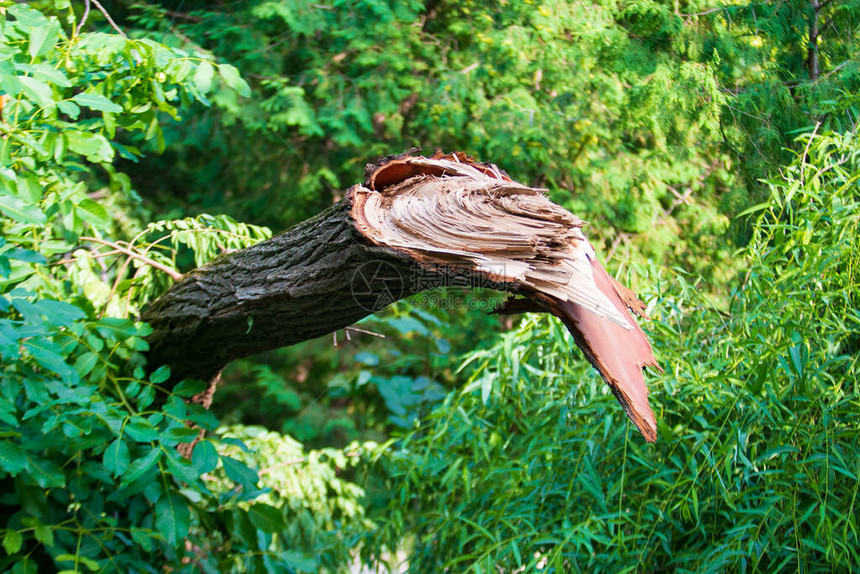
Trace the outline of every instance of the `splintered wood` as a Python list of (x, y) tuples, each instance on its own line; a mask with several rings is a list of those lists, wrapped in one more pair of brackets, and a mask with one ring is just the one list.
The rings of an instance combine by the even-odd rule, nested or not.
[(563, 321), (588, 359), (606, 381), (632, 421), (650, 443), (656, 439), (656, 421), (648, 402), (642, 367), (658, 367), (650, 345), (628, 309), (641, 313), (642, 305), (631, 291), (617, 283), (598, 262), (593, 248), (582, 232), (583, 221), (543, 196), (543, 191), (516, 183), (493, 165), (477, 163), (461, 153), (444, 155), (437, 153), (434, 157), (404, 156), (390, 158), (368, 167), (366, 184), (350, 188), (351, 215), (359, 232), (371, 242), (401, 252), (429, 268), (449, 265), (483, 276), (526, 297), (509, 302), (508, 311), (540, 310), (552, 313)]

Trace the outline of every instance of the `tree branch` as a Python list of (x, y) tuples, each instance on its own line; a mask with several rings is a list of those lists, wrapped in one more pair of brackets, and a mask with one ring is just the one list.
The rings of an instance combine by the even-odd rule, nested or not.
[(117, 252), (122, 253), (128, 256), (167, 274), (175, 281), (182, 279), (183, 275), (177, 271), (153, 260), (132, 250), (113, 243), (98, 238), (81, 236), (79, 240), (97, 243), (106, 246), (110, 247)]
[(343, 202), (271, 239), (230, 254), (187, 274), (142, 314), (151, 327), (149, 360), (152, 368), (168, 363), (176, 380), (186, 377), (209, 379), (231, 360), (269, 349), (287, 346), (344, 328), (401, 298), (440, 286), (488, 287), (520, 294), (533, 305), (561, 318), (579, 347), (603, 377), (635, 424), (649, 442), (656, 438), (656, 421), (648, 403), (642, 367), (657, 366), (648, 341), (627, 309), (644, 309), (632, 293), (613, 280), (596, 260), (595, 252), (582, 232), (583, 221), (548, 200), (541, 191), (515, 182), (492, 164), (480, 164), (463, 154), (437, 154), (432, 157), (408, 156), (389, 157), (367, 167), (365, 183), (348, 189)]
[(84, 0), (84, 13), (74, 33), (76, 36), (80, 34), (89, 16), (90, 12), (91, 4), (96, 6), (96, 7), (103, 15), (114, 30), (123, 37), (127, 38), (126, 34), (118, 26), (107, 11), (98, 0)]
[(126, 34), (119, 27), (115, 22), (107, 11), (101, 4), (98, 0), (85, 0), (89, 4), (90, 2), (95, 5), (97, 9), (101, 12), (113, 29), (124, 38), (127, 38)]

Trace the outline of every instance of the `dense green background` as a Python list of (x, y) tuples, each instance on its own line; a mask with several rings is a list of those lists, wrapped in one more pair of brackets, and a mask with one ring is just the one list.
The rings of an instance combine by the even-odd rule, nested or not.
[[(0, 2), (0, 516), (2, 572), (336, 572), (371, 563), (407, 561), (414, 572), (847, 571), (860, 569), (860, 357), (860, 142), (856, 136), (860, 96), (860, 3), (854, 0), (758, 2), (479, 2), (346, 0), (102, 2), (113, 23), (91, 1)], [(665, 372), (647, 377), (658, 422), (658, 443), (646, 445), (558, 322), (543, 316), (500, 317), (450, 306), (484, 307), (499, 294), (439, 291), (396, 304), (352, 330), (231, 364), (210, 412), (187, 402), (202, 382), (166, 387), (167, 370), (143, 363), (148, 326), (135, 321), (141, 308), (172, 284), (168, 270), (184, 271), (266, 237), (327, 207), (361, 177), (365, 163), (412, 147), (457, 149), (496, 163), (519, 181), (539, 187), (590, 223), (586, 231), (611, 269), (642, 293), (652, 319), (645, 324)], [(176, 450), (198, 435), (187, 420), (208, 431), (188, 462)]]

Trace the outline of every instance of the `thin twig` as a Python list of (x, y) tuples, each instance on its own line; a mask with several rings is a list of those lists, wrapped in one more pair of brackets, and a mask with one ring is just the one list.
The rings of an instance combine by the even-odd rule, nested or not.
[(84, 0), (85, 5), (84, 12), (83, 16), (78, 26), (75, 31), (75, 36), (79, 35), (88, 18), (90, 11), (90, 0)]
[(622, 242), (622, 241), (626, 242), (629, 238), (631, 234), (623, 232), (619, 232), (611, 245), (606, 257), (606, 260), (610, 260), (619, 246)]
[(673, 186), (666, 185), (667, 189), (669, 189), (675, 197), (672, 203), (655, 221), (655, 226), (659, 226), (665, 224), (675, 209), (681, 205), (692, 205), (692, 194), (693, 190), (691, 186), (686, 189), (682, 195)]
[(192, 40), (187, 36), (174, 27), (169, 25), (170, 32), (174, 34), (184, 42), (188, 44), (199, 45)]
[(828, 78), (830, 76), (840, 71), (853, 61), (852, 60), (848, 60), (835, 67), (827, 73), (820, 76), (819, 80)]
[(175, 11), (167, 10), (165, 13), (173, 19), (177, 18), (186, 20), (197, 23), (201, 22), (202, 18), (191, 14)]
[(695, 17), (702, 16), (732, 8), (737, 6), (722, 6), (715, 8), (709, 9), (701, 12), (695, 13), (682, 13), (681, 16), (691, 17)]
[(92, 237), (79, 237), (83, 241), (92, 242), (107, 246), (156, 269), (160, 270), (169, 275), (175, 282), (181, 280), (183, 275), (179, 272), (138, 253), (115, 244), (104, 240)]
[(348, 331), (353, 331), (369, 335), (380, 338), (386, 338), (386, 335), (367, 330), (362, 329), (355, 327), (347, 327), (343, 330)]
[[(91, 259), (96, 259), (116, 255), (123, 252), (115, 250), (114, 251), (90, 253), (86, 256)], [(68, 264), (77, 262), (79, 260), (76, 258), (72, 258), (68, 259), (65, 259), (49, 264), (53, 266)]]
[(478, 61), (474, 63), (461, 70), (460, 71), (461, 74), (466, 74), (473, 70), (477, 68), (481, 65), (481, 61)]
[(119, 27), (114, 21), (106, 10), (101, 4), (98, 0), (84, 0), (88, 6), (90, 2), (95, 5), (98, 10), (102, 13), (108, 22), (115, 31), (125, 38), (127, 38), (127, 36)]

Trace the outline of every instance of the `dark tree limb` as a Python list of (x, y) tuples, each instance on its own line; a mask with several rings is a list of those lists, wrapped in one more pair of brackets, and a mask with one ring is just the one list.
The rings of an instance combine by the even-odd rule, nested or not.
[(817, 81), (819, 76), (819, 50), (818, 46), (820, 33), (819, 24), (819, 15), (822, 7), (818, 0), (811, 0), (811, 12), (809, 26), (807, 56), (807, 67), (810, 79), (813, 82)]
[(647, 339), (628, 310), (642, 314), (644, 308), (634, 295), (605, 272), (581, 229), (584, 222), (544, 197), (542, 191), (516, 183), (492, 164), (479, 164), (463, 154), (437, 155), (430, 158), (406, 155), (386, 158), (368, 167), (365, 184), (348, 190), (344, 201), (267, 241), (227, 256), (186, 275), (142, 314), (152, 326), (150, 365), (169, 364), (176, 379), (188, 377), (210, 379), (229, 361), (261, 351), (295, 344), (345, 327), (403, 297), (442, 285), (485, 286), (520, 294), (525, 298), (506, 304), (511, 312), (544, 310), (561, 318), (590, 362), (595, 366), (647, 441), (656, 439), (656, 421), (648, 403), (642, 368), (657, 365)]
[(402, 298), (417, 292), (410, 284), (410, 279), (421, 276), (429, 288), (444, 284), (444, 277), (425, 272), (416, 262), (393, 250), (372, 245), (357, 232), (349, 215), (349, 200), (337, 204), (315, 217), (255, 246), (230, 254), (187, 274), (144, 312), (142, 318), (152, 326), (149, 358), (152, 365), (169, 364), (176, 380), (188, 377), (209, 380), (230, 361), (266, 350), (288, 346), (344, 328)]

